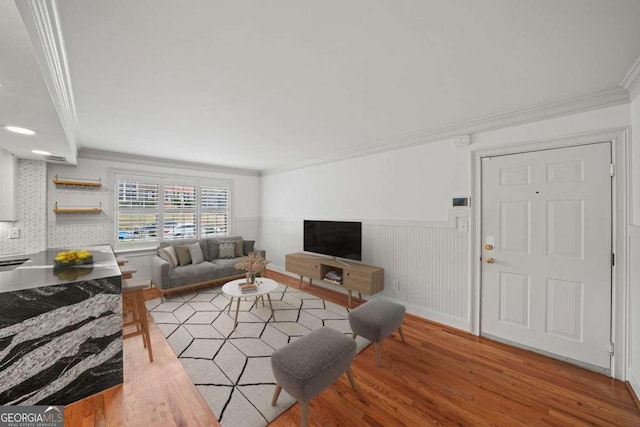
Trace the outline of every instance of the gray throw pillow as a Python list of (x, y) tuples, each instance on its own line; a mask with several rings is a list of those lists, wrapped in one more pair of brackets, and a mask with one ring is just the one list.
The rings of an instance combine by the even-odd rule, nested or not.
[(199, 243), (195, 243), (192, 245), (188, 246), (191, 259), (191, 261), (194, 265), (197, 264), (201, 263), (204, 261), (204, 257), (202, 251), (202, 249)]
[(239, 257), (243, 256), (243, 241), (241, 240), (236, 240), (234, 241), (235, 245), (235, 257)]
[(245, 255), (245, 256), (254, 251), (255, 240), (244, 240), (243, 243), (243, 255)]
[(172, 246), (168, 246), (164, 248), (158, 249), (158, 254), (161, 258), (169, 263), (172, 268), (179, 266), (179, 261), (175, 250)]
[(235, 247), (236, 245), (234, 241), (222, 241), (224, 242), (219, 242), (219, 257), (220, 259), (224, 259), (235, 258)]
[(175, 248), (178, 258), (180, 266), (183, 266), (191, 263), (191, 257), (189, 249), (189, 246), (184, 245), (176, 245)]

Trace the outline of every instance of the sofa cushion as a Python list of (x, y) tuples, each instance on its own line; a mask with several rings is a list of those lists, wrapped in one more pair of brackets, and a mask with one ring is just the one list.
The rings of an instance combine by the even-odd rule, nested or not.
[(160, 243), (158, 247), (163, 248), (170, 246), (179, 245), (190, 245), (196, 243), (200, 244), (204, 259), (207, 260), (209, 255), (208, 256), (208, 251), (207, 242), (203, 240), (201, 241), (197, 239), (183, 239), (177, 240), (166, 240)]
[(254, 248), (255, 242), (254, 240), (243, 240), (243, 255), (245, 255), (245, 256), (252, 252), (253, 252)]
[(194, 244), (187, 246), (189, 247), (189, 251), (191, 258), (192, 263), (194, 264), (198, 264), (204, 261), (201, 245), (198, 243), (194, 243)]
[(206, 245), (208, 249), (208, 257), (204, 260), (210, 261), (218, 258), (219, 256), (219, 239), (217, 238), (209, 238), (201, 240), (206, 244)]
[(240, 262), (240, 257), (229, 259), (217, 259), (210, 262), (220, 268), (224, 276), (233, 276), (237, 275), (244, 274), (245, 270), (239, 270), (235, 268), (235, 265)]
[(172, 268), (178, 267), (179, 263), (175, 249), (171, 246), (166, 246), (168, 247), (158, 249), (158, 256), (159, 256), (164, 260), (168, 262)]
[(175, 245), (174, 247), (177, 254), (180, 266), (184, 266), (191, 263), (191, 258), (189, 250), (189, 246), (185, 245)]
[(192, 284), (216, 280), (217, 279), (223, 277), (222, 268), (209, 262), (202, 262), (202, 263), (176, 267), (171, 274), (171, 288), (175, 287)]
[(219, 242), (219, 259), (224, 259), (235, 258), (235, 242), (233, 241), (227, 241), (223, 242)]
[(239, 257), (243, 256), (243, 240), (236, 240), (234, 241), (235, 245), (235, 256), (238, 257)]
[(241, 236), (226, 236), (222, 237), (214, 237), (201, 240), (204, 244), (205, 241), (208, 249), (208, 253), (205, 259), (211, 261), (219, 258), (219, 243), (225, 241), (229, 241), (242, 240)]

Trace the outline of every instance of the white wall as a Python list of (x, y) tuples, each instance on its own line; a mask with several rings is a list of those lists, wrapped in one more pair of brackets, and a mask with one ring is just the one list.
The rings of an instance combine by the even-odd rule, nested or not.
[[(173, 164), (165, 166), (155, 164), (131, 163), (85, 158), (80, 154), (77, 166), (49, 164), (47, 175), (47, 215), (48, 247), (55, 248), (62, 247), (66, 248), (86, 246), (97, 244), (109, 244), (115, 247), (116, 234), (115, 225), (115, 198), (113, 176), (115, 171), (121, 171), (133, 174), (154, 174), (162, 176), (232, 180), (231, 205), (232, 212), (231, 225), (233, 234), (241, 235), (247, 239), (259, 240), (260, 184), (259, 176), (205, 171), (197, 168), (177, 167)], [(98, 190), (59, 188), (51, 182), (55, 176), (79, 179), (101, 179), (103, 185)], [(153, 250), (142, 250), (125, 254), (131, 263), (138, 269), (137, 278), (150, 279), (149, 258), (154, 252)], [(51, 212), (56, 201), (62, 206), (96, 206), (102, 203), (103, 212), (99, 214), (89, 214), (57, 215)]]
[(636, 96), (631, 105), (632, 143), (632, 198), (632, 222), (629, 235), (629, 263), (630, 267), (629, 284), (630, 309), (629, 330), (630, 341), (629, 345), (628, 378), (637, 395), (640, 396), (640, 137), (640, 96)]
[[(46, 190), (46, 165), (45, 161), (25, 160), (18, 160), (17, 187), (18, 221), (12, 222), (0, 222), (0, 255), (21, 254), (34, 253), (46, 249), (46, 214), (45, 210)], [(9, 239), (8, 229), (13, 227), (19, 228), (19, 239)]]
[[(302, 250), (302, 219), (341, 219), (363, 221), (363, 262), (385, 267), (385, 289), (380, 296), (402, 302), (410, 312), (459, 328), (471, 330), (470, 232), (456, 230), (456, 223), (467, 221), (468, 211), (450, 210), (451, 196), (469, 196), (472, 191), (470, 150), (495, 146), (517, 144), (614, 128), (624, 128), (630, 125), (629, 105), (617, 106), (474, 135), (470, 147), (457, 148), (448, 140), (265, 176), (262, 181), (262, 210), (261, 239), (270, 259), (280, 268), (284, 268), (284, 254)], [(397, 292), (391, 289), (391, 280), (400, 280), (400, 288)]]

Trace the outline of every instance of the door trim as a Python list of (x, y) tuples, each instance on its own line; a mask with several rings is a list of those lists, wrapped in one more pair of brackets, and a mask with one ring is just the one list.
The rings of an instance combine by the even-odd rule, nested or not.
[(612, 328), (611, 339), (615, 346), (615, 353), (612, 357), (611, 368), (611, 376), (625, 381), (627, 373), (629, 317), (628, 279), (629, 275), (628, 264), (628, 220), (631, 216), (631, 208), (629, 190), (631, 150), (630, 128), (615, 128), (596, 132), (573, 134), (557, 138), (530, 141), (517, 144), (496, 146), (489, 148), (471, 149), (472, 201), (473, 199), (471, 224), (472, 228), (470, 257), (471, 256), (470, 270), (472, 287), (470, 295), (471, 323), (471, 333), (480, 336), (481, 282), (481, 256), (482, 192), (481, 161), (482, 157), (512, 154), (590, 144), (601, 142), (612, 142), (612, 158), (616, 168), (612, 189), (612, 240), (615, 256), (615, 264), (612, 271), (612, 293), (611, 322)]

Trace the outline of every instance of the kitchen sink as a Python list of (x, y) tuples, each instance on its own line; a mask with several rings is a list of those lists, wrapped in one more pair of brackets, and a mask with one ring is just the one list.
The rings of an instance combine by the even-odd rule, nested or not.
[(0, 261), (0, 272), (7, 271), (11, 271), (23, 264), (24, 262), (28, 261), (28, 258), (24, 259), (18, 259), (6, 260)]

